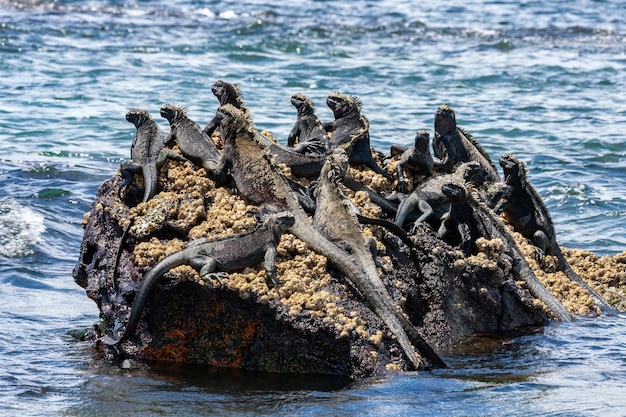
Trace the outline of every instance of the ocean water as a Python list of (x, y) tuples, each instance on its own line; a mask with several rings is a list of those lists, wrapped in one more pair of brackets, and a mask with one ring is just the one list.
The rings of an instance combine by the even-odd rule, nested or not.
[(417, 129), (432, 129), (436, 105), (446, 102), (456, 110), (458, 123), (471, 132), (494, 159), (509, 151), (527, 163), (529, 177), (550, 210), (561, 245), (611, 256), (626, 249), (626, 6), (618, 0), (420, 2), (416, 1), (282, 2), (267, 0), (229, 1), (0, 1), (0, 415), (403, 415), (498, 416), (503, 415), (626, 416), (626, 319), (622, 316), (580, 319), (572, 323), (554, 324), (527, 334), (479, 338), (442, 355), (450, 368), (431, 372), (403, 373), (351, 383), (335, 377), (293, 377), (127, 363), (110, 363), (94, 355), (87, 343), (76, 341), (72, 335), (98, 322), (97, 307), (71, 279), (83, 233), (81, 221), (102, 181), (116, 174), (120, 162), (127, 159), (135, 129), (123, 117), (131, 106), (147, 109), (166, 131), (168, 125), (157, 113), (165, 102), (187, 106), (190, 117), (204, 126), (218, 106), (209, 86), (218, 78), (239, 84), (257, 127), (270, 131), (283, 143), (296, 118), (288, 98), (297, 91), (312, 97), (323, 122), (333, 118), (324, 100), (333, 90), (358, 96), (371, 123), (372, 146), (384, 151), (393, 143), (411, 144)]

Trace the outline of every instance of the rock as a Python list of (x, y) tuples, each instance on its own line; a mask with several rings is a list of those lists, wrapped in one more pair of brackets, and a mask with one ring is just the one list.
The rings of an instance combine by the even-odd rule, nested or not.
[[(284, 284), (276, 288), (267, 288), (262, 265), (223, 277), (224, 288), (212, 281), (203, 281), (191, 267), (180, 267), (170, 271), (151, 293), (135, 337), (122, 342), (108, 353), (125, 358), (199, 364), (271, 372), (336, 374), (356, 378), (380, 374), (392, 369), (406, 369), (402, 352), (380, 320), (364, 303), (358, 292), (341, 274), (327, 267), (325, 258), (312, 252), (293, 235), (284, 234), (278, 250), (277, 274)], [(129, 186), (125, 202), (118, 198), (117, 189), (121, 179), (118, 174), (102, 184), (84, 221), (85, 232), (78, 263), (73, 272), (75, 281), (97, 305), (101, 314), (100, 333), (105, 334), (125, 325), (144, 272), (190, 240), (202, 237), (215, 238), (252, 230), (256, 225), (249, 206), (223, 188), (217, 188), (202, 169), (196, 169), (189, 163), (169, 161), (159, 174), (159, 193), (151, 201), (140, 203), (142, 191)], [(415, 247), (410, 250), (393, 235), (377, 226), (366, 226), (363, 233), (375, 237), (381, 261), (381, 276), (390, 294), (427, 341), (439, 352), (444, 352), (469, 335), (485, 332), (504, 332), (547, 322), (550, 318), (544, 306), (509, 275), (511, 265), (497, 241), (482, 241), (478, 253), (467, 258), (441, 240), (425, 225), (414, 235)], [(346, 191), (364, 212), (373, 215), (380, 212), (362, 193), (357, 196)], [(117, 272), (113, 271), (123, 231), (129, 225), (128, 236), (120, 251)], [(392, 186), (380, 176), (380, 184)]]

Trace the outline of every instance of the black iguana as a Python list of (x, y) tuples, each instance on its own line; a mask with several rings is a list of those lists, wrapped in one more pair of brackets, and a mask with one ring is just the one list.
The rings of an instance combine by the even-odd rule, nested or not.
[(468, 245), (467, 241), (462, 244), (468, 246), (474, 243), (477, 238), (481, 236), (489, 240), (500, 239), (506, 247), (506, 251), (516, 265), (512, 270), (519, 280), (524, 280), (531, 294), (544, 303), (557, 319), (564, 321), (571, 321), (572, 317), (563, 304), (542, 284), (529, 265), (517, 243), (506, 228), (503, 222), (480, 198), (476, 191), (468, 191), (467, 187), (456, 184), (448, 184), (445, 191), (452, 202), (451, 207), (453, 213), (449, 216), (444, 230), (440, 230), (440, 234), (444, 235), (455, 225), (460, 226), (461, 232), (465, 234), (465, 239), (471, 239)]
[(479, 162), (487, 172), (488, 176), (487, 180), (494, 182), (501, 180), (495, 166), (482, 146), (466, 132), (457, 126), (454, 110), (448, 104), (440, 104), (437, 110), (434, 123), (435, 133), (432, 144), (435, 155), (440, 159), (441, 169), (445, 172), (453, 172), (457, 165), (464, 162), (473, 161)]
[(196, 165), (204, 168), (208, 175), (213, 175), (217, 161), (219, 160), (220, 153), (213, 142), (206, 136), (195, 122), (188, 118), (184, 107), (179, 107), (169, 104), (165, 104), (160, 111), (161, 116), (167, 119), (170, 125), (170, 131), (166, 139), (166, 143), (176, 142), (183, 156), (190, 160)]
[(527, 172), (523, 163), (512, 154), (503, 154), (499, 161), (504, 173), (504, 182), (509, 187), (509, 191), (503, 199), (498, 202), (499, 210), (503, 212), (505, 218), (513, 227), (517, 231), (532, 242), (538, 249), (540, 261), (544, 254), (554, 256), (557, 261), (557, 267), (571, 280), (577, 283), (593, 297), (598, 308), (604, 313), (615, 313), (614, 309), (595, 291), (575, 273), (563, 255), (556, 239), (556, 234), (552, 220), (542, 199), (527, 179)]
[(332, 133), (330, 140), (330, 147), (333, 149), (341, 146), (347, 151), (349, 156), (351, 165), (364, 165), (371, 169), (375, 172), (384, 176), (392, 181), (391, 175), (377, 164), (372, 154), (369, 132), (369, 122), (367, 118), (361, 114), (361, 102), (357, 97), (344, 95), (338, 92), (335, 92), (328, 96), (326, 102), (329, 108), (332, 110), (335, 120), (331, 122), (324, 123), (325, 130)]
[(401, 158), (397, 165), (396, 171), (398, 176), (397, 191), (401, 193), (409, 193), (407, 181), (403, 174), (405, 169), (421, 176), (425, 179), (433, 176), (433, 159), (429, 149), (430, 136), (427, 130), (419, 129), (416, 134), (413, 147), (410, 148), (402, 153)]
[[(236, 84), (232, 84), (222, 80), (216, 80), (211, 87), (212, 92), (218, 100), (220, 105), (230, 104), (246, 112), (248, 111), (243, 102), (239, 88)], [(203, 133), (207, 135), (210, 138), (213, 133), (219, 126), (219, 119), (216, 114), (203, 130)]]
[(142, 279), (141, 287), (134, 300), (130, 317), (122, 336), (118, 338), (113, 338), (106, 336), (100, 339), (108, 345), (114, 345), (133, 335), (141, 316), (150, 291), (166, 272), (173, 268), (183, 265), (190, 265), (199, 271), (201, 277), (214, 275), (219, 279), (217, 272), (232, 272), (264, 262), (268, 283), (274, 285), (280, 283), (276, 275), (276, 266), (277, 246), (284, 231), (294, 225), (294, 218), (289, 211), (278, 211), (262, 207), (259, 226), (251, 232), (227, 237), (220, 239), (199, 239), (189, 242), (183, 249), (164, 258), (145, 273)]
[(292, 147), (295, 152), (305, 154), (324, 154), (329, 148), (328, 136), (321, 122), (315, 113), (315, 108), (313, 102), (306, 96), (297, 92), (291, 98), (291, 102), (297, 110), (297, 119), (288, 137), (287, 146)]
[[(379, 299), (380, 295), (372, 290), (370, 278), (353, 258), (331, 241), (312, 225), (294, 193), (283, 175), (273, 163), (267, 147), (257, 137), (256, 130), (249, 117), (233, 106), (225, 105), (218, 110), (218, 114), (221, 119), (221, 128), (225, 136), (224, 149), (216, 171), (221, 175), (230, 174), (236, 184), (240, 196), (250, 204), (259, 204), (266, 202), (291, 210), (295, 218), (295, 223), (288, 231), (307, 244), (309, 248), (317, 253), (327, 257), (329, 263), (343, 273), (372, 305), (372, 299)], [(425, 365), (423, 360), (414, 361), (414, 357), (409, 357), (411, 366), (422, 369)], [(380, 301), (373, 302), (379, 305), (384, 302)]]

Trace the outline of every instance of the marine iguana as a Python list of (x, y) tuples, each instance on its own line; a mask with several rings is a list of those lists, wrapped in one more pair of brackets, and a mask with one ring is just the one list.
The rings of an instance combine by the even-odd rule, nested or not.
[(338, 92), (335, 92), (328, 96), (326, 102), (333, 113), (335, 120), (331, 122), (324, 123), (324, 127), (327, 132), (332, 132), (330, 143), (331, 150), (340, 146), (347, 150), (350, 160), (350, 165), (358, 165), (362, 164), (392, 181), (391, 175), (378, 165), (372, 155), (369, 132), (369, 120), (361, 114), (361, 102), (357, 97), (344, 95)]
[(495, 166), (482, 146), (468, 133), (457, 126), (454, 110), (448, 104), (440, 104), (437, 110), (434, 123), (435, 133), (432, 144), (435, 155), (440, 159), (441, 169), (445, 172), (453, 172), (456, 167), (459, 163), (466, 162), (474, 160), (480, 163), (488, 173), (488, 181), (496, 182), (500, 180), (497, 170)]
[[(212, 92), (218, 100), (220, 105), (230, 104), (246, 112), (248, 111), (243, 102), (239, 88), (236, 84), (231, 84), (222, 80), (216, 80), (211, 87)], [(216, 114), (203, 130), (203, 133), (207, 135), (210, 138), (213, 133), (219, 126), (219, 119)]]
[[(295, 223), (288, 231), (304, 242), (315, 252), (327, 257), (329, 263), (344, 274), (357, 288), (371, 305), (384, 305), (378, 293), (372, 291), (370, 278), (358, 264), (355, 259), (332, 242), (311, 224), (297, 197), (282, 174), (272, 162), (268, 149), (258, 138), (253, 124), (247, 115), (229, 104), (218, 108), (218, 115), (221, 119), (221, 128), (225, 136), (224, 148), (216, 171), (220, 177), (230, 174), (236, 183), (239, 194), (247, 203), (257, 205), (264, 202), (273, 204), (291, 211), (295, 218)], [(410, 365), (419, 369), (426, 367), (424, 360), (414, 360), (414, 356), (409, 356)], [(433, 366), (437, 366), (437, 358), (427, 358)]]
[(422, 213), (415, 221), (412, 230), (414, 234), (416, 228), (422, 223), (427, 220), (434, 217), (438, 219), (447, 211), (450, 202), (446, 194), (442, 192), (442, 186), (449, 183), (460, 185), (470, 182), (481, 186), (485, 181), (486, 177), (486, 173), (483, 167), (476, 161), (461, 163), (453, 173), (436, 175), (428, 178), (421, 183), (407, 196), (400, 202), (394, 222), (397, 226), (402, 227), (409, 215), (418, 209)]
[(146, 202), (157, 193), (158, 179), (158, 171), (165, 163), (169, 159), (185, 162), (188, 160), (165, 146), (165, 141), (162, 132), (151, 116), (147, 111), (138, 109), (130, 109), (125, 116), (126, 120), (131, 123), (136, 127), (137, 131), (131, 146), (131, 160), (122, 162), (120, 169), (123, 179), (118, 188), (118, 197), (121, 197), (121, 192), (122, 188), (132, 183), (134, 173), (142, 172), (144, 179), (144, 193), (142, 202)]
[(295, 147), (293, 150), (298, 153), (309, 154), (324, 154), (329, 148), (328, 136), (320, 120), (315, 114), (315, 108), (313, 103), (307, 96), (297, 93), (291, 96), (291, 102), (297, 110), (297, 119), (292, 129), (289, 134), (287, 142), (288, 147)]
[(451, 213), (444, 230), (440, 230), (439, 235), (445, 235), (451, 226), (450, 222), (458, 224), (464, 239), (461, 244), (465, 252), (468, 246), (467, 239), (471, 239), (468, 245), (472, 245), (479, 236), (490, 240), (499, 239), (505, 244), (506, 252), (512, 259), (514, 264), (513, 273), (517, 275), (519, 279), (525, 282), (531, 294), (544, 303), (557, 319), (564, 321), (571, 321), (572, 317), (565, 307), (539, 280), (529, 265), (517, 243), (506, 228), (503, 222), (480, 198), (477, 192), (469, 190), (465, 187), (458, 184), (448, 184), (442, 187), (451, 200)]
[(471, 246), (479, 236), (476, 220), (472, 208), (468, 202), (465, 187), (454, 183), (445, 183), (441, 188), (442, 195), (446, 197), (450, 203), (449, 211), (443, 217), (437, 235), (440, 239), (447, 240), (452, 233), (451, 229), (456, 228), (460, 238), (460, 243), (459, 247), (465, 256), (470, 255)]
[(167, 119), (170, 125), (170, 131), (165, 140), (167, 144), (175, 141), (184, 156), (198, 166), (204, 168), (208, 175), (213, 175), (217, 161), (219, 160), (220, 153), (212, 141), (207, 136), (203, 134), (199, 126), (195, 122), (188, 118), (184, 107), (177, 107), (171, 104), (166, 104), (160, 110), (161, 116)]
[(556, 239), (556, 234), (552, 220), (546, 207), (536, 190), (527, 179), (527, 170), (523, 163), (512, 154), (503, 154), (499, 161), (504, 173), (504, 181), (511, 191), (498, 202), (499, 210), (503, 212), (505, 218), (513, 227), (517, 231), (532, 242), (538, 250), (540, 261), (544, 254), (554, 256), (557, 261), (557, 268), (561, 271), (571, 280), (577, 283), (591, 295), (600, 311), (604, 313), (613, 313), (617, 312), (605, 300), (575, 273), (563, 255)]
[[(291, 169), (292, 174), (297, 177), (303, 177), (311, 179), (317, 178), (324, 161), (324, 156), (316, 154), (304, 154), (293, 149), (284, 147), (258, 132), (257, 133), (258, 139), (263, 142), (270, 148), (270, 152), (274, 155), (275, 162), (279, 164), (284, 164)], [(231, 84), (222, 80), (218, 80), (213, 84), (212, 89), (213, 94), (219, 99), (220, 106), (229, 104), (249, 115), (249, 110), (245, 107), (239, 87), (235, 84)], [(202, 131), (209, 137), (218, 128), (220, 123), (217, 114)], [(307, 132), (305, 136), (310, 135)], [(304, 134), (300, 131), (300, 135)]]
[(160, 261), (143, 275), (141, 287), (134, 300), (130, 317), (122, 336), (118, 339), (105, 336), (99, 340), (109, 345), (114, 345), (134, 334), (136, 328), (151, 290), (167, 271), (180, 265), (190, 265), (198, 271), (201, 277), (214, 276), (221, 282), (216, 272), (232, 272), (264, 262), (268, 283), (275, 285), (280, 283), (276, 275), (276, 265), (277, 247), (281, 237), (285, 230), (294, 225), (294, 216), (288, 211), (277, 211), (266, 206), (261, 208), (261, 214), (259, 224), (256, 229), (250, 232), (218, 239), (197, 239), (190, 242), (181, 250), (166, 257)]
[[(378, 274), (374, 256), (375, 251), (366, 242), (363, 236), (358, 217), (358, 210), (354, 204), (342, 191), (342, 182), (348, 168), (348, 157), (344, 150), (336, 149), (327, 159), (314, 188), (314, 193), (317, 207), (315, 213), (313, 225), (332, 241), (354, 258), (367, 275), (367, 279), (361, 283), (359, 289), (363, 294), (371, 307), (395, 335), (406, 356), (414, 363), (420, 363), (410, 343), (415, 345), (422, 354), (432, 361), (436, 361), (433, 365), (443, 367), (445, 365), (409, 322), (395, 306)], [(367, 294), (377, 294), (374, 298)], [(375, 250), (375, 244), (372, 240), (373, 246)]]
[(401, 193), (406, 193), (410, 192), (404, 173), (405, 169), (427, 178), (433, 176), (433, 159), (429, 149), (429, 144), (430, 136), (428, 131), (420, 129), (416, 134), (413, 147), (410, 148), (402, 153), (401, 158), (396, 167), (398, 179), (396, 190)]

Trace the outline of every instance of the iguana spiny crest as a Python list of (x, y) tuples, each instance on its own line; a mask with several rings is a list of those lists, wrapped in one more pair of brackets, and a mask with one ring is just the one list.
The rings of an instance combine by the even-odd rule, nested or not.
[(294, 93), (291, 98), (291, 102), (296, 108), (299, 114), (305, 115), (314, 113), (315, 109), (314, 103), (306, 96), (300, 93)]
[(241, 98), (242, 96), (239, 88), (236, 84), (232, 84), (222, 80), (218, 80), (212, 84), (212, 88), (211, 88), (214, 95), (218, 98), (220, 105), (230, 104), (240, 109), (244, 109), (244, 103)]
[(345, 117), (349, 115), (356, 115), (360, 114), (362, 106), (359, 98), (355, 96), (350, 96), (344, 95), (338, 92), (334, 92), (328, 96), (326, 101), (328, 106), (333, 112), (335, 119)]
[(225, 125), (226, 129), (224, 133), (224, 139), (233, 138), (242, 133), (245, 133), (254, 137), (256, 133), (256, 129), (250, 115), (248, 113), (241, 110), (230, 104), (226, 104), (219, 107), (217, 111), (217, 117), (222, 121), (229, 121), (226, 124), (222, 123), (223, 128)]
[(143, 125), (147, 122), (152, 121), (152, 117), (147, 111), (135, 108), (131, 108), (126, 114), (126, 120), (131, 123), (137, 128), (141, 127)]
[(165, 104), (160, 111), (161, 116), (167, 119), (170, 124), (174, 122), (182, 119), (187, 117), (187, 107), (180, 107), (170, 104)]

